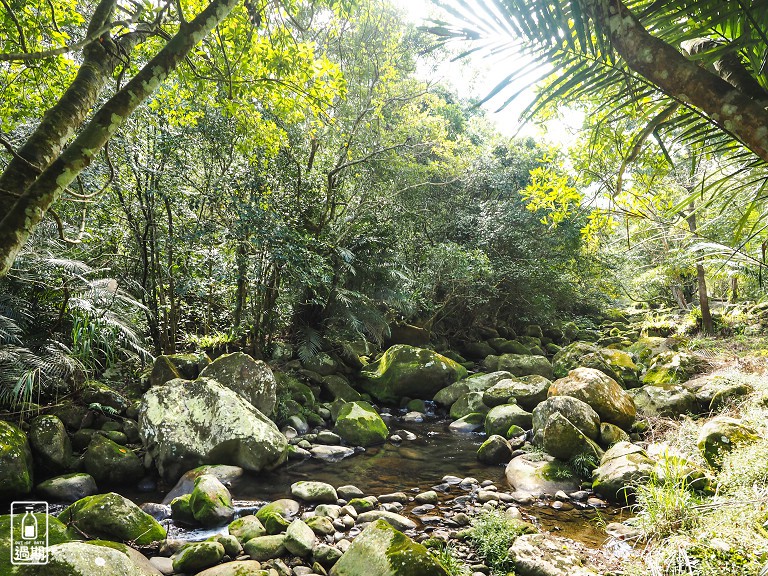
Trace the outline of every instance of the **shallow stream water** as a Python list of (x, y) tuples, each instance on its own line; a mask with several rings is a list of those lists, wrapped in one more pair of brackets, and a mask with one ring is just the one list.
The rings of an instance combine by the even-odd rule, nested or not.
[[(380, 495), (400, 491), (407, 493), (428, 490), (441, 483), (443, 476), (473, 477), (480, 481), (490, 480), (501, 490), (509, 490), (505, 478), (503, 465), (489, 466), (476, 461), (476, 451), (486, 436), (479, 434), (460, 434), (449, 431), (447, 421), (430, 421), (416, 424), (399, 422), (396, 417), (387, 422), (391, 430), (407, 430), (416, 434), (416, 439), (395, 444), (389, 443), (371, 448), (335, 463), (324, 462), (316, 459), (289, 463), (270, 473), (246, 474), (232, 483), (230, 491), (240, 513), (259, 508), (264, 502), (290, 497), (290, 485), (301, 480), (323, 481), (337, 487), (348, 484), (355, 485), (367, 495)], [(606, 540), (606, 534), (599, 526), (601, 520), (611, 521), (618, 518), (618, 511), (604, 508), (599, 513), (592, 509), (556, 510), (543, 501), (520, 508), (526, 519), (560, 535), (576, 540), (592, 548), (600, 548)], [(170, 526), (169, 535), (194, 539), (205, 537), (208, 533), (190, 533), (177, 526)], [(125, 494), (138, 502), (162, 501), (164, 494)], [(418, 521), (418, 517), (409, 514), (412, 503), (403, 513)]]

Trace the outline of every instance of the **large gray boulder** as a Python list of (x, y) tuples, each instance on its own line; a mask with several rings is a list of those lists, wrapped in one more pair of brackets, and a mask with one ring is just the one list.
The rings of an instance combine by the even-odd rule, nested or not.
[(490, 407), (508, 403), (510, 398), (514, 398), (515, 402), (525, 409), (530, 411), (547, 398), (547, 393), (552, 383), (549, 379), (539, 375), (529, 375), (500, 381), (483, 392), (483, 403)]
[(444, 388), (434, 395), (433, 400), (438, 404), (445, 407), (449, 407), (455, 403), (461, 396), (469, 392), (481, 392), (493, 386), (502, 380), (509, 379), (513, 377), (511, 373), (504, 371), (497, 371), (490, 373), (479, 373), (454, 383)]
[(175, 481), (186, 471), (204, 464), (232, 464), (247, 470), (258, 471), (273, 468), (283, 462), (286, 456), (287, 441), (273, 422), (240, 395), (214, 380), (201, 378), (194, 381), (177, 379), (151, 389), (144, 395), (139, 412), (139, 431), (142, 442), (153, 459), (160, 473), (166, 481)]
[(638, 411), (645, 416), (677, 417), (686, 414), (697, 414), (699, 409), (699, 404), (695, 395), (686, 388), (680, 385), (646, 385), (632, 391), (634, 402)]
[(514, 540), (508, 551), (509, 557), (515, 565), (515, 574), (522, 576), (596, 576), (600, 573), (588, 564), (587, 560), (578, 552), (579, 546), (573, 541), (544, 533), (521, 535)]
[(111, 542), (104, 546), (99, 542), (66, 542), (50, 546), (47, 565), (32, 565), (21, 567), (18, 571), (19, 576), (116, 576), (159, 576), (163, 574), (157, 570), (138, 552), (129, 547)]
[(200, 372), (200, 377), (213, 379), (239, 394), (265, 415), (271, 415), (275, 407), (277, 383), (274, 375), (266, 363), (260, 360), (254, 360), (250, 355), (240, 352), (220, 356)]
[(72, 465), (72, 446), (63, 423), (56, 415), (43, 415), (35, 417), (30, 423), (29, 440), (35, 460), (42, 469), (51, 473), (60, 473), (65, 471)]
[(562, 415), (587, 437), (592, 440), (598, 440), (600, 432), (600, 419), (597, 413), (587, 404), (581, 400), (570, 396), (555, 396), (549, 398), (537, 406), (532, 413), (532, 425), (534, 433), (534, 438), (537, 442), (541, 442), (541, 435), (546, 424), (552, 415), (558, 413)]
[(506, 465), (505, 474), (508, 483), (514, 490), (538, 494), (544, 493), (553, 495), (560, 491), (569, 493), (578, 489), (580, 483), (571, 470), (566, 464), (546, 454), (538, 453), (521, 454), (513, 459)]
[(496, 371), (505, 371), (509, 372), (515, 376), (539, 375), (549, 379), (553, 378), (553, 370), (552, 365), (546, 357), (535, 355), (513, 354), (503, 354), (499, 356), (491, 355), (485, 358), (482, 365), (486, 369)]

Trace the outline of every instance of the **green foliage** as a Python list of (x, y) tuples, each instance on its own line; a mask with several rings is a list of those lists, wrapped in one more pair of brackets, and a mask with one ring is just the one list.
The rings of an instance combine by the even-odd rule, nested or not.
[(568, 461), (568, 465), (573, 471), (575, 475), (581, 478), (591, 478), (593, 470), (595, 470), (599, 465), (599, 461), (594, 453), (584, 453), (576, 454)]
[(449, 542), (442, 541), (435, 546), (428, 547), (429, 552), (436, 558), (445, 569), (449, 576), (470, 576), (471, 572), (470, 567), (468, 566), (458, 558), (457, 552)]
[(505, 575), (514, 572), (514, 567), (508, 555), (508, 550), (514, 539), (530, 530), (530, 526), (518, 520), (513, 519), (499, 511), (492, 510), (483, 513), (474, 520), (469, 537), (470, 541), (491, 571), (494, 576)]

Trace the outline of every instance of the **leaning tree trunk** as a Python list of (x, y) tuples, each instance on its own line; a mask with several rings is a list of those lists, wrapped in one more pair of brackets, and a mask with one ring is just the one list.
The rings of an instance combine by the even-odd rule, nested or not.
[[(138, 106), (161, 85), (168, 76), (197, 44), (217, 25), (224, 19), (240, 0), (212, 0), (204, 10), (190, 22), (182, 25), (178, 33), (120, 90), (101, 107), (82, 131), (68, 147), (51, 161), (23, 190), (18, 190), (19, 198), (0, 221), (0, 276), (7, 273), (19, 251), (54, 202), (59, 199), (65, 189), (92, 160)], [(66, 136), (72, 135), (79, 126), (76, 119), (58, 117), (60, 131)], [(57, 105), (75, 105), (80, 102), (81, 94), (67, 91)], [(101, 3), (111, 4), (106, 0)]]

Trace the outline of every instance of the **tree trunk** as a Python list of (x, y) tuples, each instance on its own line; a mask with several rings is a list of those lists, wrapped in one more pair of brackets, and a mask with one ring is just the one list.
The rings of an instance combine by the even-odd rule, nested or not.
[(609, 37), (612, 46), (626, 62), (629, 67), (675, 99), (699, 109), (713, 122), (723, 130), (733, 135), (763, 160), (768, 161), (768, 111), (757, 101), (716, 74), (705, 69), (687, 58), (675, 47), (651, 35), (621, 0), (573, 0), (583, 2), (590, 13)]
[[(49, 208), (83, 169), (87, 167), (107, 142), (141, 103), (154, 92), (195, 46), (217, 25), (222, 21), (240, 0), (212, 0), (204, 10), (192, 21), (183, 25), (179, 31), (131, 80), (99, 109), (88, 124), (69, 146), (60, 154), (24, 189), (10, 192), (21, 195), (0, 222), (0, 276), (5, 275), (11, 267), (18, 252), (43, 218)], [(68, 138), (80, 126), (76, 118), (68, 118), (57, 115), (56, 121), (62, 133)], [(77, 108), (82, 103), (84, 96), (68, 90), (56, 106)], [(103, 0), (101, 6), (111, 3), (107, 0)], [(67, 138), (60, 138), (62, 147)]]
[[(702, 320), (702, 325), (703, 331), (707, 334), (714, 334), (712, 319), (709, 306), (709, 302), (707, 288), (705, 278), (705, 271), (700, 259), (701, 258), (697, 258), (696, 266), (698, 291)], [(695, 210), (695, 206), (692, 201), (689, 206), (690, 212), (686, 218), (691, 233), (695, 235), (697, 231), (696, 215)]]

